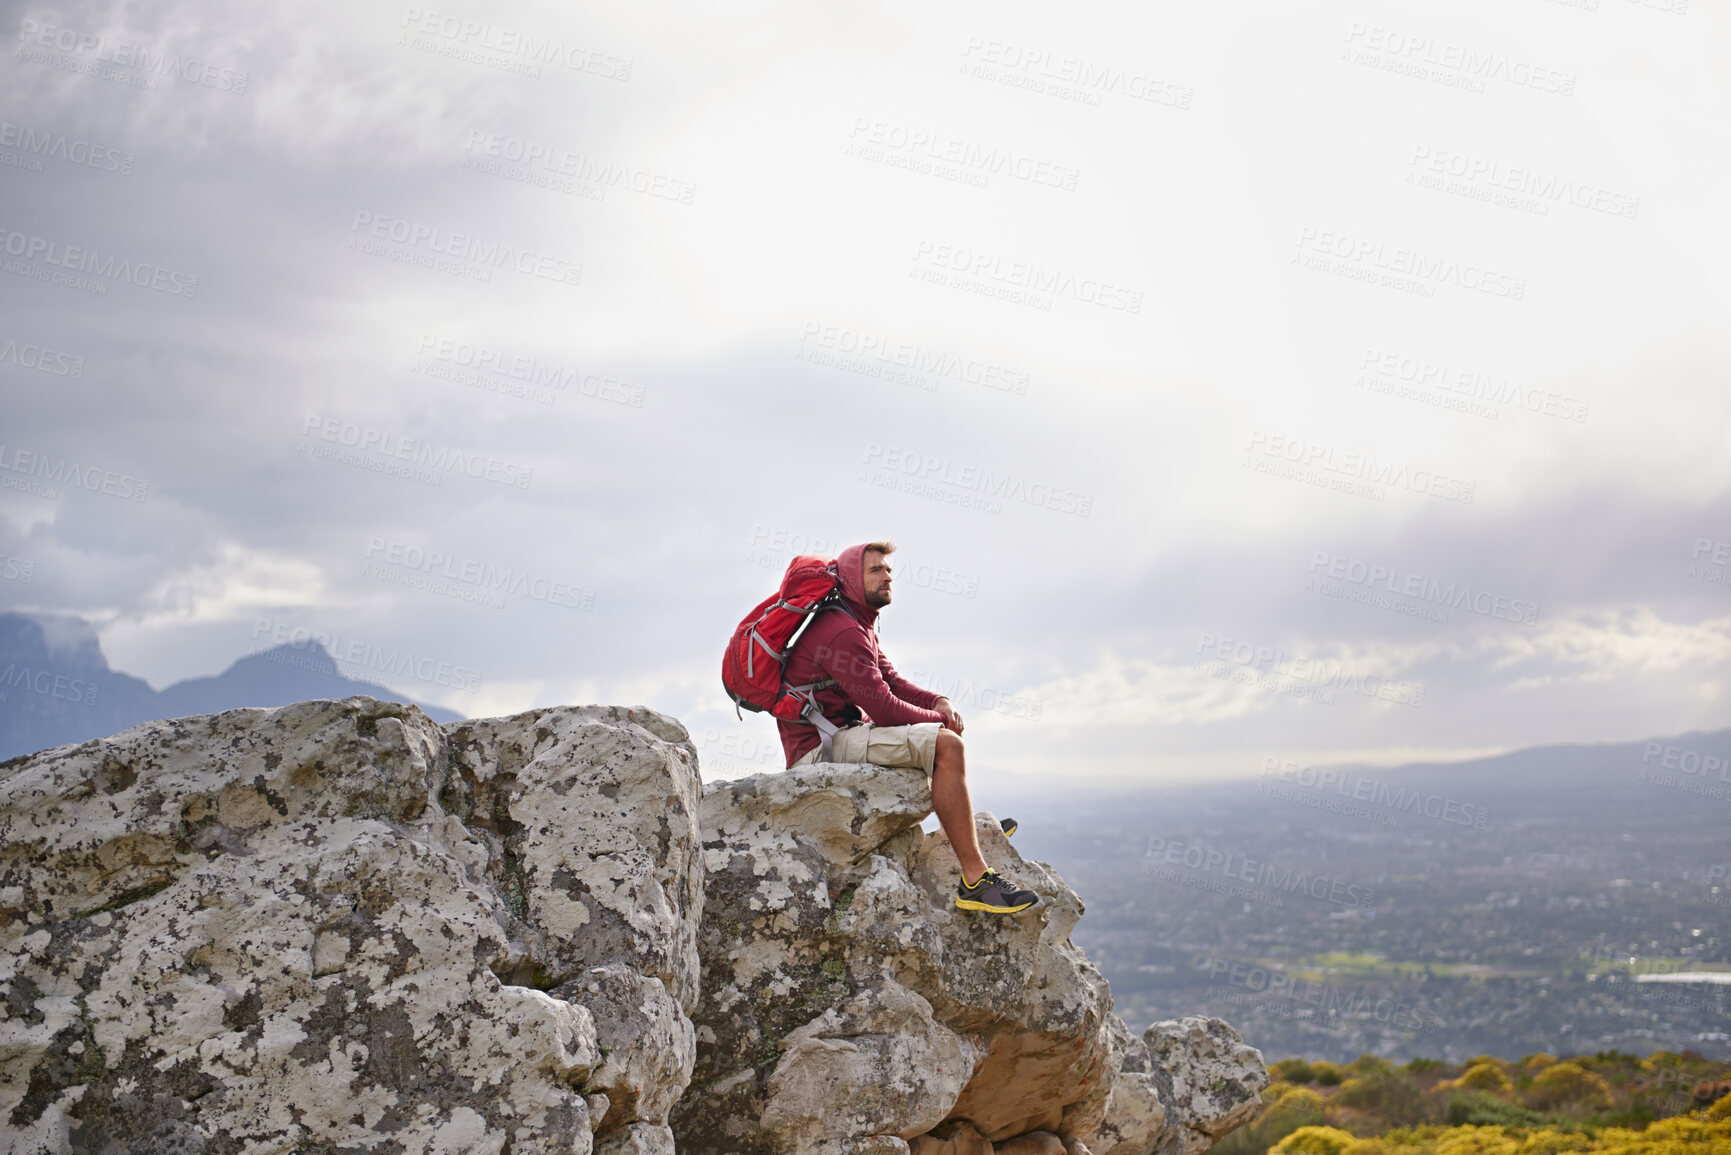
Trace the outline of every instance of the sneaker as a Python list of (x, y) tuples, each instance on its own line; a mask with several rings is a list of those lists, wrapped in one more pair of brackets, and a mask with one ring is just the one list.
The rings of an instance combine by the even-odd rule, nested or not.
[(1015, 914), (1039, 903), (1039, 898), (1034, 892), (1018, 888), (989, 868), (971, 888), (964, 880), (958, 883), (955, 904), (957, 908), (999, 914)]
[(1000, 821), (1000, 826), (1006, 838), (1012, 837), (1018, 828), (1018, 822), (1013, 818), (1005, 818)]

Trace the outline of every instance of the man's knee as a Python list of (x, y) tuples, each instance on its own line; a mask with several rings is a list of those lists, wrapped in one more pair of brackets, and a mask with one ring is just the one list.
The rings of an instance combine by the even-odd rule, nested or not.
[(961, 736), (946, 728), (939, 731), (936, 739), (938, 759), (947, 763), (953, 762), (959, 770), (962, 764), (965, 747)]

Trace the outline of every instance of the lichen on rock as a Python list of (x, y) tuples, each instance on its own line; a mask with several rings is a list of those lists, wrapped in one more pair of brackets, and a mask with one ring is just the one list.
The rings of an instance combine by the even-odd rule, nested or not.
[[(665, 1113), (691, 1069), (692, 1030), (675, 994), (696, 995), (696, 757), (678, 724), (646, 710), (564, 709), (442, 730), (414, 707), (357, 698), (150, 723), (112, 737), (13, 760), (0, 768), (0, 1030), (0, 1117), (16, 1151), (487, 1150), (586, 1152), (613, 1132), (649, 1129), (670, 1150)], [(548, 862), (567, 835), (591, 836), (583, 868), (606, 859), (614, 907), (642, 904), (631, 932), (608, 941), (601, 975), (549, 914), (569, 901)], [(608, 1096), (606, 1091), (650, 1071), (656, 1082), (649, 1095)], [(654, 831), (620, 824), (618, 810), (654, 810)], [(570, 978), (562, 998), (535, 987)], [(461, 803), (484, 796), (484, 813)]]
[(956, 861), (944, 837), (920, 829), (932, 806), (924, 775), (870, 766), (820, 765), (702, 787), (694, 749), (679, 722), (645, 708), (564, 707), (438, 727), (414, 707), (359, 697), (164, 721), (0, 764), (0, 1126), (8, 1152), (552, 1152), (601, 1155), (892, 1155), (1197, 1155), (1252, 1113), (1267, 1078), (1259, 1055), (1218, 1019), (1157, 1023), (1138, 1039), (1115, 1016), (1106, 980), (1070, 938), (1084, 905), (1052, 867), (1018, 856), (988, 813), (977, 824), (988, 859), (1043, 900), (1017, 919), (955, 910)]
[[(695, 1017), (700, 1047), (692, 1084), (672, 1113), (680, 1149), (691, 1153), (762, 1152), (790, 1155), (912, 1150), (930, 1155), (988, 1155), (996, 1142), (1021, 1152), (1109, 1150), (1116, 1155), (1149, 1155), (1200, 1134), (1225, 1134), (1220, 1112), (1240, 1108), (1194, 1094), (1166, 1109), (1176, 1080), (1160, 1065), (1181, 1053), (1177, 1043), (1154, 1053), (1112, 1014), (1108, 984), (1069, 936), (1084, 910), (1080, 899), (1049, 866), (1017, 856), (990, 813), (978, 815), (977, 832), (988, 860), (1043, 899), (1022, 918), (983, 916), (953, 907), (956, 859), (942, 834), (926, 835), (918, 825), (931, 809), (928, 781), (919, 771), (822, 764), (707, 786), (701, 810), (707, 879), (699, 951), (704, 981)], [(1259, 1089), (1268, 1077), (1255, 1050), (1224, 1051), (1209, 1086), (1229, 1068), (1236, 1086)], [(1223, 1022), (1199, 1019), (1207, 1039), (1237, 1038)]]

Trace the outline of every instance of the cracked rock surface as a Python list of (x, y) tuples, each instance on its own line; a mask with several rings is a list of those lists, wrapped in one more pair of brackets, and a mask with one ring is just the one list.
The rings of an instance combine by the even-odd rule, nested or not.
[(414, 707), (360, 697), (149, 723), (109, 738), (15, 759), (0, 767), (0, 1128), (14, 1152), (251, 1152), (303, 1150), (582, 1152), (619, 1146), (671, 1151), (666, 1116), (694, 1063), (695, 943), (701, 908), (695, 754), (680, 724), (646, 709), (563, 708), (439, 728)]
[(1259, 1055), (1218, 1019), (1159, 1024), (1139, 1040), (1114, 1016), (1107, 983), (1069, 936), (1084, 910), (1080, 899), (1049, 866), (1018, 856), (991, 814), (978, 815), (977, 830), (985, 857), (1009, 878), (1040, 893), (1042, 904), (1018, 918), (955, 910), (956, 859), (945, 838), (919, 829), (931, 806), (927, 779), (917, 770), (823, 764), (708, 785), (701, 805), (707, 891), (699, 944), (703, 990), (695, 1014), (699, 1056), (691, 1085), (672, 1113), (681, 1151), (798, 1154), (916, 1151), (928, 1155), (1095, 1151), (1123, 1155), (1193, 1155), (1253, 1113), (1267, 1075)]
[(1084, 905), (1052, 868), (1018, 856), (989, 813), (977, 817), (986, 858), (1043, 901), (1021, 918), (955, 910), (956, 861), (945, 838), (920, 829), (932, 802), (922, 773), (853, 765), (819, 765), (702, 787), (694, 749), (680, 723), (646, 708), (563, 707), (437, 726), (415, 707), (359, 697), (169, 720), (0, 764), (0, 1152), (195, 1155), (478, 1153), (593, 1155), (901, 1155), (1196, 1155), (1254, 1114), (1267, 1075), (1260, 1056), (1219, 1019), (1185, 1018), (1133, 1035), (1116, 1016), (1105, 979), (1070, 938)]

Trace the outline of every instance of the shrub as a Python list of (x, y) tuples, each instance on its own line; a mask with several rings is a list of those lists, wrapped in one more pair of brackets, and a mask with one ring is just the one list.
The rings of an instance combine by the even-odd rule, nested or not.
[(1588, 1112), (1609, 1109), (1612, 1101), (1609, 1087), (1604, 1078), (1573, 1061), (1557, 1063), (1539, 1073), (1525, 1095), (1526, 1105), (1543, 1110), (1565, 1107)]
[(1342, 1106), (1364, 1111), (1377, 1117), (1386, 1125), (1407, 1125), (1425, 1121), (1423, 1094), (1414, 1082), (1398, 1069), (1386, 1066), (1356, 1078), (1350, 1079), (1343, 1083), (1332, 1101)]
[(1279, 1079), (1292, 1084), (1307, 1084), (1314, 1081), (1314, 1074), (1310, 1063), (1301, 1058), (1291, 1058), (1277, 1061), (1270, 1069)]
[(1442, 1060), (1427, 1058), (1415, 1058), (1407, 1063), (1405, 1069), (1412, 1074), (1422, 1074), (1447, 1068), (1447, 1064)]
[(1356, 1137), (1342, 1129), (1326, 1126), (1306, 1126), (1298, 1129), (1287, 1136), (1271, 1149), (1269, 1155), (1339, 1155), (1356, 1141)]
[(1450, 1095), (1447, 1111), (1447, 1122), (1455, 1126), (1535, 1126), (1545, 1122), (1543, 1116), (1502, 1099), (1478, 1091), (1467, 1091)]
[(1369, 1053), (1362, 1054), (1348, 1066), (1348, 1070), (1357, 1075), (1363, 1075), (1394, 1070), (1394, 1064), (1385, 1058)]
[(1360, 1138), (1346, 1148), (1341, 1155), (1390, 1155), (1389, 1148), (1378, 1138)]
[(1556, 1056), (1546, 1053), (1537, 1053), (1523, 1057), (1519, 1062), (1520, 1068), (1528, 1074), (1534, 1074), (1556, 1064), (1558, 1060)]
[(1593, 1149), (1594, 1141), (1591, 1136), (1580, 1132), (1562, 1132), (1551, 1130), (1540, 1130), (1532, 1133), (1521, 1145), (1519, 1155), (1560, 1155), (1567, 1152), (1587, 1151)]
[[(1293, 1087), (1263, 1113), (1265, 1119), (1289, 1119), (1311, 1121), (1319, 1121), (1327, 1101), (1315, 1091), (1301, 1087)], [(1303, 1121), (1294, 1126), (1305, 1125)]]
[(1435, 1149), (1437, 1155), (1517, 1155), (1521, 1143), (1505, 1134), (1502, 1126), (1463, 1126), (1439, 1138)]
[(1344, 1074), (1340, 1067), (1333, 1063), (1325, 1061), (1319, 1061), (1311, 1064), (1314, 1082), (1322, 1086), (1337, 1086), (1344, 1080)]
[(1499, 1066), (1489, 1062), (1480, 1062), (1475, 1060), (1452, 1085), (1458, 1089), (1498, 1094), (1509, 1094), (1512, 1090), (1512, 1082)]
[(1326, 1100), (1315, 1091), (1304, 1087), (1292, 1087), (1265, 1108), (1255, 1122), (1232, 1132), (1212, 1148), (1211, 1155), (1261, 1155), (1274, 1145), (1300, 1128), (1322, 1124)]
[(1731, 1093), (1727, 1093), (1705, 1110), (1705, 1118), (1711, 1121), (1721, 1121), (1731, 1119)]

